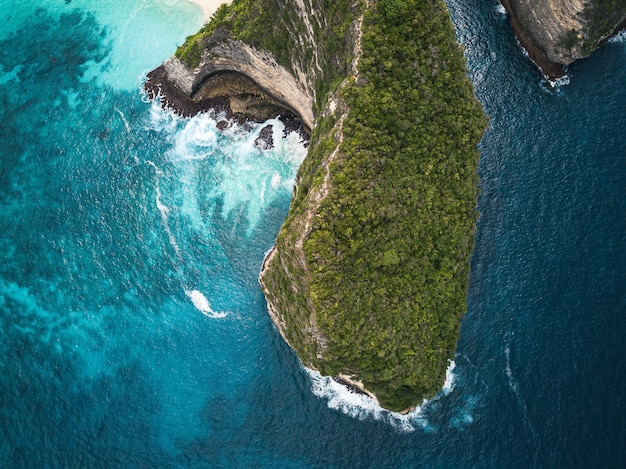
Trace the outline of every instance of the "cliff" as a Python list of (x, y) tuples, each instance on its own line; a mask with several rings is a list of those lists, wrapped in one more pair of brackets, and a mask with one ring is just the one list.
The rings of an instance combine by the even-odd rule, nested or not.
[[(179, 48), (177, 55), (151, 74), (145, 87), (182, 108), (216, 98), (231, 111), (278, 108), (296, 113), (304, 126), (312, 129), (308, 155), (298, 172), (289, 213), (270, 254), (265, 259), (259, 281), (266, 297), (270, 315), (284, 339), (294, 348), (303, 364), (369, 394), (386, 408), (404, 412), (437, 393), (443, 386), (448, 360), (453, 358), (465, 303), (476, 216), (478, 144), (486, 122), (466, 74), (464, 59), (443, 0), (360, 0), (327, 2), (322, 0), (234, 0), (230, 6), (220, 8), (211, 22)], [(242, 101), (253, 105), (237, 107)]]
[(509, 14), (511, 24), (522, 45), (544, 73), (552, 78), (564, 75), (563, 66), (588, 56), (608, 37), (625, 26), (626, 16), (626, 0), (502, 0), (503, 5)]
[(350, 28), (350, 10), (356, 8), (351, 2), (341, 1), (334, 5), (325, 7), (326, 15), (321, 14), (323, 2), (318, 0), (285, 2), (262, 0), (255, 2), (234, 0), (231, 5), (221, 5), (210, 22), (178, 48), (177, 53), (148, 75), (145, 87), (150, 97), (160, 96), (163, 104), (186, 116), (212, 108), (224, 109), (230, 116), (244, 120), (249, 119), (260, 122), (278, 115), (290, 121), (294, 128), (299, 124), (309, 134), (314, 124), (314, 111), (321, 103), (315, 103), (316, 95), (324, 95), (331, 83), (345, 75), (349, 61), (346, 36)]
[(152, 97), (161, 94), (164, 104), (172, 107), (183, 115), (191, 115), (209, 108), (223, 108), (233, 115), (244, 119), (248, 118), (260, 122), (280, 115), (298, 120), (308, 133), (313, 126), (313, 98), (306, 88), (300, 83), (283, 67), (277, 64), (272, 55), (265, 51), (259, 51), (242, 42), (227, 38), (204, 48), (206, 58), (195, 68), (190, 67), (176, 56), (171, 57), (158, 68), (148, 74), (146, 88)]

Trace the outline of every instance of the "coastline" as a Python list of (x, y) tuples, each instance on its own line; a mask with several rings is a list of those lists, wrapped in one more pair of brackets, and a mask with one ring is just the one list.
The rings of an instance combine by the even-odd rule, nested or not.
[[(333, 380), (347, 388), (351, 392), (362, 395), (367, 396), (374, 401), (376, 405), (381, 406), (376, 395), (365, 388), (362, 381), (358, 381), (351, 378), (353, 377), (343, 374), (339, 374), (338, 376), (332, 377)], [(407, 409), (407, 411), (403, 411), (408, 413), (411, 409)]]
[(276, 254), (276, 246), (274, 245), (265, 255), (258, 278), (259, 283), (266, 299), (267, 310), (270, 317), (284, 341), (293, 349), (295, 350), (287, 338), (284, 332), (286, 325), (272, 303), (267, 300), (269, 293), (262, 279), (264, 273), (268, 264)]
[(517, 20), (509, 0), (500, 0), (507, 13), (509, 23), (519, 42), (523, 49), (527, 52), (529, 57), (536, 65), (544, 76), (551, 80), (555, 80), (566, 75), (565, 69), (561, 65), (553, 63), (549, 60), (545, 51), (536, 46), (532, 40), (523, 30)]
[[(272, 245), (272, 248), (265, 254), (258, 279), (266, 298), (267, 310), (272, 321), (287, 344), (293, 349), (293, 348), (283, 331), (285, 325), (279, 316), (278, 312), (271, 303), (267, 300), (268, 292), (262, 280), (263, 274), (268, 264), (272, 259), (276, 253), (276, 247)], [(352, 377), (344, 374), (338, 374), (340, 375), (331, 377), (335, 382), (343, 386), (351, 392), (366, 396), (373, 400), (376, 404), (380, 406), (377, 396), (366, 388), (361, 381), (353, 380)], [(303, 363), (303, 366), (318, 372), (312, 365)], [(414, 408), (412, 407), (401, 412), (403, 414), (410, 412)]]
[[(219, 93), (215, 96), (196, 97), (196, 99), (192, 99), (169, 80), (165, 67), (162, 65), (147, 74), (144, 88), (150, 101), (160, 98), (162, 108), (171, 109), (174, 113), (183, 117), (191, 117), (200, 113), (213, 111), (218, 114), (223, 113), (226, 120), (232, 120), (243, 124), (249, 121), (260, 123), (278, 116), (285, 126), (286, 131), (298, 132), (302, 139), (308, 142), (311, 132), (298, 115), (285, 108), (280, 111), (253, 114), (243, 109), (233, 109), (233, 102), (238, 102), (227, 92)], [(231, 84), (235, 78), (247, 79), (246, 75), (227, 71), (215, 73), (209, 78), (214, 82), (229, 76)]]

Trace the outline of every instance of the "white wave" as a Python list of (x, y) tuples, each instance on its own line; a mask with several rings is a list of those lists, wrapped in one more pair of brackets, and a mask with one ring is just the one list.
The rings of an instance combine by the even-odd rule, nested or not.
[(561, 87), (570, 84), (570, 78), (567, 74), (562, 77), (558, 78), (554, 80), (546, 79), (546, 80), (553, 89), (557, 89), (557, 90)]
[(626, 44), (626, 30), (623, 30), (618, 33), (610, 38), (608, 40), (609, 43)]
[(311, 380), (313, 394), (327, 401), (328, 407), (360, 420), (372, 419), (385, 422), (401, 432), (413, 432), (417, 426), (426, 429), (430, 426), (423, 412), (427, 407), (429, 403), (449, 394), (454, 388), (455, 378), (454, 372), (455, 364), (454, 360), (449, 360), (449, 365), (446, 371), (446, 378), (442, 391), (430, 400), (424, 399), (421, 405), (416, 407), (408, 413), (404, 414), (383, 409), (375, 400), (366, 395), (353, 392), (343, 385), (338, 383), (330, 377), (322, 376), (319, 372), (303, 367)]
[(510, 347), (508, 343), (506, 343), (505, 348), (504, 350), (506, 359), (505, 372), (509, 380), (509, 383), (511, 383), (513, 379), (512, 372), (510, 365)]
[(449, 360), (449, 365), (446, 371), (446, 376), (444, 384), (441, 392), (444, 395), (448, 395), (454, 388), (455, 381), (455, 377), (454, 370), (456, 365), (454, 360)]
[[(164, 109), (162, 108), (160, 99), (158, 96), (156, 99), (152, 100), (149, 112), (149, 118), (146, 127), (149, 129), (154, 130), (167, 136), (175, 131), (179, 125), (182, 119), (175, 114), (173, 110), (168, 108)], [(149, 100), (145, 91), (142, 100)]]
[(217, 149), (219, 131), (216, 126), (217, 124), (210, 114), (200, 114), (186, 121), (183, 128), (174, 134), (174, 147), (172, 151), (168, 152), (168, 157), (172, 162), (177, 163), (195, 160), (203, 160)]
[(185, 290), (185, 294), (189, 297), (195, 308), (202, 312), (206, 316), (210, 318), (222, 318), (227, 316), (228, 313), (216, 312), (212, 309), (208, 300), (200, 291), (196, 290)]
[(506, 341), (504, 351), (506, 360), (505, 365), (505, 371), (509, 387), (519, 403), (523, 414), (523, 420), (535, 437), (537, 434), (528, 414), (527, 406), (519, 387), (518, 383), (514, 376), (511, 368), (510, 355), (510, 343)]
[(304, 367), (311, 380), (313, 394), (327, 401), (328, 407), (360, 420), (372, 419), (385, 422), (401, 432), (407, 433), (415, 430), (415, 424), (425, 427), (428, 423), (420, 416), (421, 408), (419, 407), (407, 414), (392, 412), (382, 408), (371, 398), (365, 395), (355, 393), (327, 376), (323, 376), (318, 372)]
[(271, 186), (274, 188), (278, 188), (281, 182), (281, 178), (280, 174), (276, 171), (275, 171), (272, 177), (271, 182)]
[(499, 2), (498, 2), (496, 7), (496, 11), (501, 14), (506, 16), (507, 12), (503, 5)]

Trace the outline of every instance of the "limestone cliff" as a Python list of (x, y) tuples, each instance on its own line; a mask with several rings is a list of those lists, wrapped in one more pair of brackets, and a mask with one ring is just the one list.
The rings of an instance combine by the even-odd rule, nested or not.
[(148, 76), (147, 89), (185, 112), (219, 103), (230, 111), (254, 118), (284, 110), (298, 115), (304, 127), (312, 129), (308, 155), (298, 172), (290, 210), (273, 249), (264, 262), (260, 280), (274, 324), (305, 365), (359, 389), (394, 411), (406, 410), (437, 393), (443, 385), (446, 369), (454, 354), (465, 303), (476, 215), (478, 143), (486, 122), (466, 74), (464, 59), (443, 0), (234, 0), (230, 6), (219, 9), (211, 23), (186, 41), (172, 58)]
[(359, 2), (340, 1), (329, 7), (321, 0), (300, 0), (285, 2), (262, 0), (255, 2), (234, 0), (231, 5), (222, 5), (215, 14), (211, 22), (179, 48), (176, 54), (147, 76), (146, 88), (151, 97), (160, 95), (164, 103), (184, 115), (191, 115), (209, 108), (222, 108), (235, 117), (260, 121), (279, 115), (283, 118), (293, 118), (309, 133), (313, 127), (315, 110), (324, 104), (315, 98), (325, 94), (332, 83), (345, 75), (348, 65), (351, 28), (350, 11), (355, 9)]
[(232, 114), (260, 121), (280, 115), (292, 114), (298, 117), (308, 133), (313, 126), (313, 98), (307, 88), (283, 67), (277, 64), (272, 54), (266, 51), (260, 51), (242, 42), (227, 38), (212, 44), (204, 49), (203, 59), (197, 67), (192, 68), (176, 56), (171, 57), (158, 68), (149, 74), (146, 87), (152, 95), (161, 94), (165, 102), (184, 114), (194, 114), (201, 110), (217, 106), (219, 98), (227, 98), (225, 103)]
[(509, 13), (512, 26), (520, 41), (531, 57), (543, 70), (545, 74), (554, 77), (564, 74), (561, 65), (568, 65), (576, 60), (589, 56), (597, 47), (604, 40), (622, 26), (626, 20), (626, 0), (502, 0), (503, 5)]

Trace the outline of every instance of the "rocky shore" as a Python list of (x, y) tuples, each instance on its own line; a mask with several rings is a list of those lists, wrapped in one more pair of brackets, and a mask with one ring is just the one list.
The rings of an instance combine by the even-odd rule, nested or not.
[(308, 136), (313, 126), (313, 100), (304, 87), (286, 70), (275, 62), (267, 52), (258, 51), (242, 42), (227, 39), (217, 42), (203, 51), (203, 59), (198, 67), (192, 69), (175, 56), (170, 58), (160, 66), (148, 74), (144, 87), (150, 98), (160, 97), (162, 105), (172, 109), (178, 114), (188, 117), (211, 109), (225, 113), (226, 117), (243, 122), (248, 121), (261, 122), (278, 117), (284, 122), (288, 130), (299, 130)]
[(565, 71), (562, 65), (550, 61), (545, 51), (536, 45), (527, 32), (522, 28), (512, 7), (510, 0), (501, 0), (502, 5), (508, 13), (509, 23), (520, 43), (531, 59), (540, 69), (543, 74), (551, 80), (555, 80), (564, 76)]
[(500, 0), (508, 15), (510, 24), (522, 46), (548, 79), (555, 80), (565, 75), (564, 67), (578, 60), (588, 56), (611, 36), (622, 30), (626, 24), (626, 3), (605, 5), (598, 0)]

